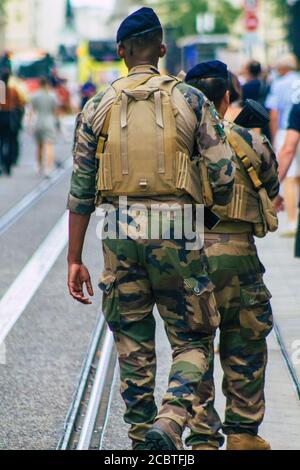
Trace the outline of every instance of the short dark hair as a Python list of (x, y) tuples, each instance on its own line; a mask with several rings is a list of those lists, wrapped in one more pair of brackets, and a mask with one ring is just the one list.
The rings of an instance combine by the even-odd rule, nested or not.
[(163, 32), (161, 28), (157, 30), (153, 31), (128, 38), (120, 42), (120, 45), (127, 47), (129, 47), (133, 54), (135, 50), (141, 51), (144, 50), (151, 50), (158, 47), (162, 44), (163, 36)]
[(253, 60), (254, 61), (250, 61), (247, 67), (249, 72), (252, 76), (257, 77), (262, 73), (262, 68), (260, 62)]
[(230, 99), (230, 103), (239, 102), (242, 100), (242, 87), (240, 82), (237, 76), (233, 73), (229, 71), (228, 78), (229, 85)]
[(225, 95), (229, 88), (228, 80), (222, 77), (216, 77), (212, 78), (195, 78), (188, 81), (187, 83), (192, 86), (203, 92), (206, 97), (215, 104), (216, 107), (218, 107)]

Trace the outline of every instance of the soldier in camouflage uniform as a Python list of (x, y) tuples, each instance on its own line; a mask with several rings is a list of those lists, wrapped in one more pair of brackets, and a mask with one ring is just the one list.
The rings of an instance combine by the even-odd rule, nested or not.
[[(187, 445), (195, 445), (202, 442), (202, 416), (208, 422), (205, 435), (211, 433), (221, 444), (224, 438), (218, 433), (221, 423), (214, 409), (203, 410), (197, 390), (212, 358), (214, 334), (219, 322), (219, 317), (202, 250), (187, 250), (185, 238), (178, 239), (174, 237), (174, 215), (168, 209), (163, 217), (170, 221), (171, 229), (170, 238), (161, 233), (159, 238), (154, 240), (126, 238), (107, 237), (103, 242), (105, 268), (100, 280), (100, 287), (103, 292), (103, 312), (114, 336), (119, 358), (122, 396), (126, 406), (125, 421), (130, 424), (129, 436), (134, 449), (140, 450), (148, 448), (165, 449), (182, 448), (181, 433), (186, 424), (193, 431)], [(95, 204), (108, 203), (113, 204), (113, 209), (107, 210), (106, 224), (111, 219), (117, 220), (116, 233), (136, 222), (126, 208), (119, 209), (117, 198), (103, 197), (102, 191), (97, 191), (97, 170), (96, 155), (100, 137), (108, 114), (116, 98), (116, 92), (112, 86), (88, 102), (77, 120), (74, 148), (74, 166), (68, 205), (70, 212), (69, 274), (69, 291), (76, 300), (88, 304), (91, 300), (82, 292), (85, 283), (89, 295), (94, 295), (88, 271), (82, 262), (81, 256), (85, 233), (90, 215), (95, 209)], [(175, 110), (176, 100), (174, 102), (177, 136), (190, 150), (190, 157), (194, 156), (194, 148), (205, 160), (212, 187), (214, 202), (218, 204), (227, 204), (232, 196), (235, 169), (232, 163), (232, 152), (226, 140), (223, 128), (213, 107), (200, 92), (179, 81), (172, 91), (172, 97), (180, 98), (183, 105)], [(123, 21), (118, 33), (119, 53), (125, 60), (129, 73), (125, 83), (148, 79), (150, 83), (160, 76), (157, 67), (159, 58), (165, 54), (165, 48), (162, 44), (162, 31), (158, 18), (151, 9), (143, 8)], [(163, 319), (173, 353), (173, 361), (169, 379), (169, 385), (158, 413), (154, 398), (155, 376), (156, 372), (154, 303)], [(148, 198), (133, 198), (128, 202), (141, 203), (148, 207), (153, 203), (182, 204), (195, 202), (189, 194), (185, 193), (179, 197), (173, 194)], [(188, 110), (188, 123), (183, 115), (182, 107)], [(121, 218), (126, 215), (125, 227)]]
[[(259, 426), (263, 420), (265, 409), (264, 386), (267, 361), (267, 348), (266, 337), (271, 331), (273, 322), (270, 301), (271, 296), (263, 281), (264, 268), (258, 257), (253, 235), (256, 227), (264, 226), (259, 203), (251, 181), (237, 155), (236, 157), (237, 169), (235, 195), (230, 205), (224, 209), (216, 206), (212, 209), (221, 217), (221, 222), (211, 233), (205, 232), (205, 245), (211, 279), (215, 286), (215, 295), (221, 316), (220, 333), (220, 358), (224, 373), (223, 392), (227, 400), (223, 432), (228, 435), (227, 446), (228, 450), (270, 450), (269, 444), (257, 435)], [(197, 65), (187, 74), (186, 82), (205, 93), (208, 98), (214, 102), (221, 118), (225, 115), (230, 101), (227, 66), (219, 61), (214, 61)], [(236, 132), (251, 146), (258, 158), (258, 173), (270, 199), (274, 199), (279, 191), (279, 186), (276, 157), (267, 139), (254, 131), (224, 122), (226, 127)], [(213, 362), (199, 389), (201, 396), (206, 396), (205, 407), (214, 405)], [(237, 206), (246, 208), (242, 211), (236, 212)], [(244, 213), (240, 219), (238, 213)], [(218, 446), (217, 438), (214, 446)], [(260, 237), (266, 233), (259, 233)]]

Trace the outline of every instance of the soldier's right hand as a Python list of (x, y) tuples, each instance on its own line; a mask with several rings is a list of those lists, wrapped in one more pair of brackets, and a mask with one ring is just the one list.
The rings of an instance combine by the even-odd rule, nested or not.
[(83, 291), (84, 284), (85, 284), (87, 291), (90, 296), (94, 295), (93, 289), (89, 272), (84, 264), (74, 263), (69, 263), (68, 272), (68, 286), (70, 295), (77, 301), (84, 304), (88, 305), (92, 304), (90, 298), (85, 295)]

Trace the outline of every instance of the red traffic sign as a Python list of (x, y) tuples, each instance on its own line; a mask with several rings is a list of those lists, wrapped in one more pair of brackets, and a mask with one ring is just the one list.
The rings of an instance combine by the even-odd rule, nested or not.
[(259, 25), (259, 20), (257, 14), (253, 12), (247, 12), (246, 15), (246, 27), (247, 31), (256, 31)]

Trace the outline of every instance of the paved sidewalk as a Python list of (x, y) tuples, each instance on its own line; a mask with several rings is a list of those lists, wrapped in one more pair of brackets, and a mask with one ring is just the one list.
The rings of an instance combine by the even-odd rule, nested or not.
[[(273, 307), (276, 321), (279, 326), (287, 350), (292, 354), (292, 342), (300, 338), (300, 283), (300, 260), (293, 259), (293, 241), (281, 238), (276, 234), (258, 241), (259, 250), (261, 259), (267, 268), (266, 282), (273, 294)], [(273, 332), (269, 337), (269, 363), (266, 381), (266, 392), (267, 408), (265, 420), (260, 430), (260, 434), (270, 441), (274, 450), (300, 450), (300, 402), (278, 344)], [(119, 395), (119, 383), (117, 378), (114, 388), (112, 404), (103, 443), (103, 449), (111, 450), (122, 449), (130, 449), (130, 443), (127, 437), (127, 426), (123, 421), (122, 415), (124, 407)], [(165, 388), (170, 365), (170, 353), (167, 340), (163, 329), (162, 322), (158, 319), (157, 337), (158, 359), (157, 392), (157, 403), (159, 403)], [(224, 399), (221, 392), (221, 384), (222, 372), (217, 357), (216, 364), (216, 387), (217, 391), (216, 406), (221, 416), (223, 415), (224, 405)], [(296, 370), (300, 375), (300, 366), (295, 365)]]
[[(300, 350), (300, 258), (294, 258), (294, 238), (281, 238), (279, 233), (275, 233), (262, 240), (258, 240), (257, 244), (261, 260), (266, 267), (265, 281), (273, 295), (272, 303), (275, 319), (281, 334), (291, 362), (296, 352), (296, 347)], [(298, 364), (294, 363), (293, 366), (300, 382), (300, 352), (297, 354)], [(280, 227), (284, 227), (284, 214), (280, 218)]]

